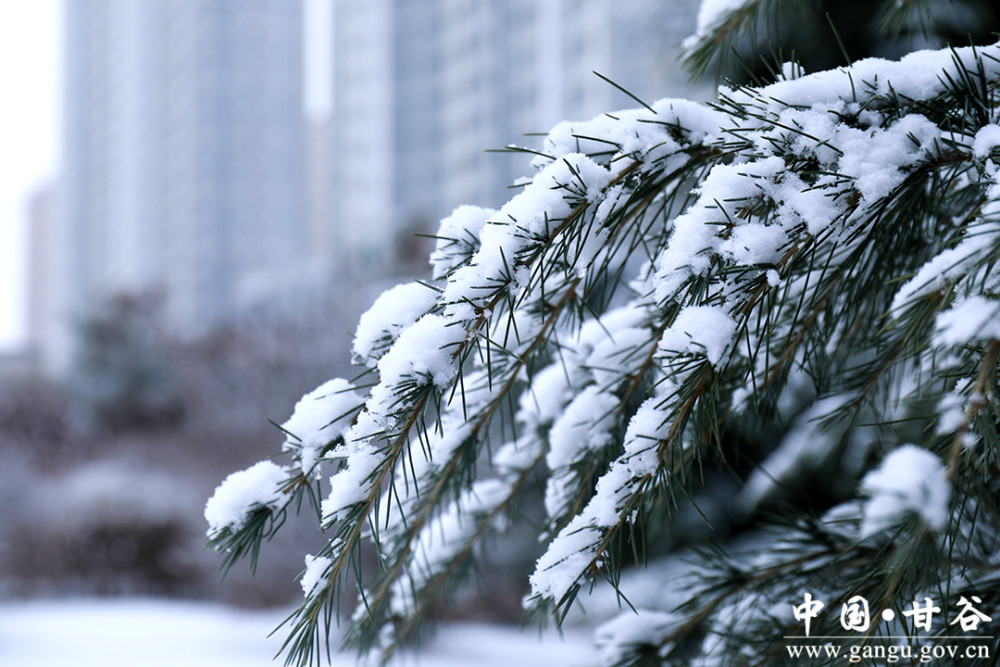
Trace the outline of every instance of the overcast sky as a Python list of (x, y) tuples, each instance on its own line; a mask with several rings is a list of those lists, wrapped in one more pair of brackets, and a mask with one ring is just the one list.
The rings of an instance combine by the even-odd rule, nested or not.
[(55, 174), (57, 161), (58, 110), (59, 22), (59, 0), (1, 0), (0, 5), (0, 148), (0, 349), (9, 349), (23, 343), (25, 335), (25, 273), (26, 250), (25, 209), (29, 195)]

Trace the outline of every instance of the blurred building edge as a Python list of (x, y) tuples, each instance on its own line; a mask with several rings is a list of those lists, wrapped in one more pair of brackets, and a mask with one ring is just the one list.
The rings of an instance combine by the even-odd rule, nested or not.
[(636, 102), (591, 72), (597, 71), (644, 99), (694, 94), (676, 65), (677, 46), (694, 27), (697, 0), (503, 0), (308, 0), (328, 3), (329, 39), (329, 114), (307, 116), (303, 109), (303, 0), (65, 0), (63, 170), (50, 222), (39, 223), (36, 257), (50, 272), (33, 277), (33, 296), (41, 318), (35, 331), (46, 372), (62, 376), (71, 369), (78, 340), (73, 330), (102, 303), (122, 294), (165, 294), (164, 320), (173, 334), (194, 338), (238, 317), (308, 312), (316, 293), (377, 284), (388, 275), (409, 275), (423, 270), (428, 244), (411, 233), (435, 233), (438, 221), (461, 203), (498, 207), (511, 196), (510, 183), (529, 172), (526, 155), (485, 153), (515, 142), (537, 149), (540, 140), (524, 133), (545, 133), (561, 119), (586, 119), (611, 109), (636, 106)]
[(23, 357), (35, 368), (41, 363), (43, 352), (67, 348), (67, 343), (58, 339), (66, 333), (59, 324), (57, 305), (60, 301), (59, 288), (66, 288), (56, 280), (59, 262), (64, 258), (65, 248), (56, 234), (57, 199), (59, 191), (58, 182), (51, 182), (42, 186), (30, 195), (27, 207), (28, 293), (27, 331), (28, 347)]

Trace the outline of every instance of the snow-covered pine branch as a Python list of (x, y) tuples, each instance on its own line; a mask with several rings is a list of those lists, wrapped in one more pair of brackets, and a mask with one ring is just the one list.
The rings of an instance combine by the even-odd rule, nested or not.
[[(861, 588), (890, 605), (890, 595), (939, 587), (979, 592), (997, 568), (985, 545), (996, 543), (999, 518), (984, 510), (998, 490), (997, 395), (1000, 228), (1000, 125), (996, 124), (1000, 45), (915, 53), (899, 61), (865, 60), (846, 68), (807, 75), (789, 66), (784, 79), (766, 87), (723, 86), (712, 106), (674, 99), (553, 128), (519, 193), (498, 211), (463, 206), (441, 223), (429, 281), (398, 286), (382, 295), (357, 326), (354, 359), (377, 372), (377, 382), (364, 391), (336, 379), (306, 397), (284, 427), (293, 465), (260, 464), (225, 481), (206, 508), (211, 537), (232, 559), (256, 550), (293, 499), (317, 493), (316, 477), (330, 481), (324, 498), (314, 500), (328, 544), (305, 562), (303, 607), (289, 620), (288, 660), (302, 664), (317, 660), (345, 580), (356, 574), (361, 590), (348, 641), (387, 658), (452, 582), (486, 533), (501, 525), (533, 473), (545, 477), (542, 547), (524, 605), (562, 617), (583, 585), (603, 576), (616, 582), (624, 554), (650, 517), (668, 517), (703, 485), (702, 469), (721, 466), (750, 435), (767, 441), (754, 469), (733, 472), (744, 486), (736, 509), (751, 517), (802, 476), (833, 468), (840, 476), (833, 509), (808, 505), (745, 544), (739, 559), (707, 555), (684, 610), (654, 609), (641, 624), (611, 623), (600, 631), (604, 654), (626, 662), (640, 649), (664, 660), (687, 660), (692, 641), (701, 647), (697, 664), (731, 664), (732, 655), (771, 651), (798, 621), (776, 609), (795, 600), (806, 581), (833, 599)], [(378, 552), (378, 571), (365, 572), (358, 556), (365, 541)], [(900, 578), (900, 558), (920, 556), (921, 571)], [(950, 550), (968, 541), (978, 545), (958, 567)], [(972, 527), (960, 518), (974, 509), (982, 515)]]

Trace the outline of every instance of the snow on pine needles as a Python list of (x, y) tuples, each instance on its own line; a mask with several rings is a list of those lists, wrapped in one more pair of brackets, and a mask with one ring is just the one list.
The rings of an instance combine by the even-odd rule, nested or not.
[[(817, 560), (898, 538), (909, 515), (944, 548), (953, 539), (948, 518), (975, 503), (961, 473), (972, 451), (996, 465), (997, 426), (980, 412), (994, 403), (998, 302), (996, 230), (1000, 224), (996, 116), (1000, 46), (912, 53), (900, 62), (873, 59), (810, 76), (786, 66), (784, 79), (765, 87), (722, 87), (711, 105), (676, 99), (555, 126), (533, 161), (534, 174), (500, 210), (463, 206), (442, 222), (427, 282), (403, 284), (382, 294), (358, 325), (353, 354), (367, 374), (353, 383), (337, 379), (307, 396), (285, 426), (291, 466), (267, 465), (226, 481), (210, 502), (210, 536), (219, 547), (248, 549), (270, 535), (292, 497), (314, 503), (328, 544), (306, 560), (303, 606), (288, 622), (288, 659), (303, 665), (317, 657), (348, 577), (361, 588), (347, 643), (387, 659), (419, 624), (434, 601), (460, 581), (484, 538), (517, 511), (531, 480), (545, 479), (539, 555), (523, 605), (562, 618), (579, 591), (598, 577), (615, 581), (625, 551), (651, 518), (669, 516), (702, 482), (699, 471), (733, 450), (733, 430), (757, 427), (771, 439), (758, 471), (743, 472), (744, 492), (733, 501), (752, 514), (794, 477), (834, 464), (850, 488), (827, 522), (787, 525), (778, 549), (763, 549), (756, 559), (770, 576), (735, 581), (728, 593), (698, 607), (700, 592), (692, 590), (692, 616), (653, 610), (640, 625), (607, 624), (600, 635), (615, 657), (623, 644), (608, 635), (646, 627), (660, 657), (670, 657), (676, 638), (713, 618), (738, 636), (759, 614), (744, 614), (750, 595), (777, 604), (763, 588), (800, 563), (819, 539)], [(975, 573), (951, 571), (945, 560), (933, 561), (956, 591), (972, 585)], [(746, 3), (707, 3), (705, 30)], [(364, 543), (374, 545), (379, 566), (368, 572), (359, 556)], [(707, 633), (704, 655), (720, 651), (729, 636)], [(924, 424), (904, 441), (902, 423)]]

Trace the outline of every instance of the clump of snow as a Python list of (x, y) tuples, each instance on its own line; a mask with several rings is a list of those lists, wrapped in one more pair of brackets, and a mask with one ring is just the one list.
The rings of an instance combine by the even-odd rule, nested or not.
[(544, 502), (548, 516), (552, 518), (560, 516), (575, 495), (575, 482), (577, 475), (568, 467), (585, 459), (611, 442), (616, 421), (615, 413), (620, 401), (615, 396), (591, 385), (572, 400), (552, 426), (549, 437), (550, 447), (545, 459), (552, 473), (547, 483)]
[(779, 259), (781, 247), (788, 241), (787, 233), (782, 227), (757, 223), (751, 223), (734, 228), (730, 237), (720, 245), (719, 252), (724, 256), (738, 263), (747, 265), (762, 264), (773, 264)]
[(398, 285), (383, 292), (360, 318), (355, 334), (352, 350), (355, 363), (362, 363), (373, 368), (380, 358), (403, 330), (409, 327), (432, 308), (437, 298), (436, 292), (419, 283), (413, 282)]
[(646, 645), (658, 647), (682, 621), (678, 614), (642, 608), (621, 613), (615, 618), (599, 626), (595, 632), (596, 644), (601, 657), (601, 664), (608, 665), (620, 664), (638, 646)]
[(615, 331), (595, 344), (585, 363), (592, 375), (597, 386), (606, 389), (611, 389), (625, 377), (630, 377), (645, 360), (651, 350), (656, 344), (656, 340), (652, 338), (650, 330), (633, 327), (626, 327)]
[(270, 461), (262, 461), (244, 470), (230, 474), (217, 488), (205, 506), (204, 515), (209, 525), (209, 537), (226, 530), (238, 531), (256, 508), (280, 509), (284, 501), (281, 488), (288, 478), (288, 470)]
[(684, 50), (690, 50), (696, 47), (699, 40), (703, 39), (724, 22), (728, 16), (748, 5), (755, 0), (702, 0), (697, 17), (696, 32), (684, 40), (683, 44)]
[(550, 422), (557, 418), (566, 402), (570, 399), (572, 387), (567, 376), (567, 370), (562, 364), (556, 363), (545, 368), (535, 375), (530, 386), (520, 397), (520, 407), (519, 414), (526, 419), (529, 415), (532, 423), (537, 425), (546, 422)]
[(418, 385), (431, 384), (440, 388), (446, 388), (457, 373), (455, 357), (459, 345), (465, 340), (466, 330), (460, 323), (444, 316), (427, 314), (403, 332), (392, 347), (378, 362), (380, 381), (371, 391), (364, 410), (359, 416), (355, 424), (345, 435), (346, 440), (359, 440), (370, 438), (373, 434), (394, 429), (391, 416), (398, 401), (399, 385), (414, 383)]
[(885, 196), (902, 181), (905, 175), (904, 168), (913, 164), (934, 149), (935, 141), (941, 137), (942, 131), (925, 117), (917, 114), (910, 114), (893, 123), (889, 128), (872, 130), (844, 129), (839, 132), (833, 143), (843, 152), (839, 165), (839, 173), (855, 178), (855, 185), (865, 201), (871, 204)]
[[(677, 140), (667, 131), (668, 127), (680, 129), (690, 141), (702, 141), (707, 134), (717, 132), (725, 115), (706, 106), (684, 99), (662, 99), (653, 104), (651, 110), (646, 108), (623, 110), (602, 114), (588, 121), (563, 121), (554, 126), (545, 139), (541, 155), (532, 160), (533, 167), (542, 168), (552, 160), (578, 153), (589, 155), (595, 160), (617, 174), (637, 160), (647, 164), (663, 158), (673, 158), (681, 147)], [(617, 148), (612, 153), (609, 147)]]
[[(995, 78), (1000, 71), (1000, 63), (995, 59), (1000, 47), (993, 45), (986, 47), (966, 47), (951, 49), (913, 51), (896, 62), (874, 57), (855, 62), (848, 68), (842, 68), (809, 74), (791, 81), (780, 81), (758, 90), (761, 98), (778, 100), (790, 106), (804, 106), (840, 100), (853, 100), (863, 104), (878, 96), (890, 96), (918, 101), (927, 100), (945, 91), (952, 81), (961, 79), (960, 68), (965, 71), (977, 71), (980, 62), (984, 69), (983, 75), (988, 79)], [(742, 96), (738, 95), (736, 101), (742, 101)]]
[[(780, 157), (772, 156), (751, 164), (722, 164), (714, 166), (698, 188), (699, 197), (697, 202), (683, 214), (675, 219), (668, 246), (656, 260), (656, 298), (660, 301), (671, 297), (690, 276), (704, 274), (712, 267), (712, 255), (718, 251), (723, 242), (718, 233), (733, 215), (720, 207), (719, 202), (732, 201), (734, 209), (739, 202), (747, 202), (763, 195), (767, 182), (784, 169), (784, 162)], [(756, 247), (753, 253), (753, 260), (771, 252)], [(729, 245), (730, 254), (739, 251), (739, 246)]]
[(1000, 125), (994, 124), (989, 124), (982, 127), (976, 134), (973, 141), (972, 148), (974, 156), (979, 159), (989, 158), (996, 147), (1000, 146)]
[(949, 434), (957, 431), (965, 424), (965, 406), (968, 398), (962, 393), (961, 388), (969, 384), (969, 380), (964, 380), (952, 391), (942, 396), (938, 404), (937, 412), (938, 420), (935, 431), (938, 434)]
[(713, 306), (689, 306), (681, 310), (673, 324), (663, 332), (659, 346), (662, 351), (672, 353), (693, 353), (704, 354), (712, 366), (718, 366), (731, 344), (737, 325), (735, 321), (721, 308)]
[(316, 592), (324, 588), (330, 584), (327, 578), (328, 571), (333, 561), (329, 558), (309, 554), (305, 556), (305, 569), (301, 577), (300, 581), (305, 597), (308, 598), (314, 596)]
[(548, 238), (557, 226), (569, 216), (575, 205), (583, 202), (600, 200), (612, 177), (611, 173), (586, 155), (568, 154), (546, 165), (525, 188), (502, 207), (498, 214), (485, 224), (480, 233), (480, 248), (473, 256), (469, 265), (461, 267), (450, 275), (443, 297), (445, 303), (465, 305), (485, 305), (491, 293), (501, 285), (509, 283), (514, 277), (510, 274), (517, 257), (538, 238)]
[(978, 442), (979, 438), (969, 427), (969, 418), (973, 414), (972, 410), (977, 404), (981, 405), (985, 397), (980, 393), (973, 391), (973, 380), (969, 378), (963, 378), (957, 382), (953, 390), (945, 394), (940, 398), (937, 409), (938, 421), (934, 432), (939, 435), (960, 434), (962, 446), (968, 449), (974, 448)]
[(539, 447), (533, 445), (537, 443), (516, 440), (505, 443), (492, 458), (493, 467), (500, 473), (504, 475), (517, 474), (529, 470), (540, 456)]
[(666, 436), (669, 427), (657, 405), (663, 400), (655, 395), (644, 402), (630, 420), (625, 436), (625, 451), (598, 481), (595, 494), (580, 513), (567, 524), (550, 543), (546, 551), (536, 562), (535, 570), (529, 580), (533, 597), (560, 602), (592, 565), (603, 536), (603, 529), (615, 525), (619, 520), (629, 496), (658, 467), (657, 448), (660, 440)]
[(951, 491), (945, 467), (939, 457), (929, 451), (911, 444), (906, 444), (894, 450), (884, 459), (879, 467), (864, 477), (862, 487), (870, 496), (865, 505), (861, 533), (861, 537), (867, 537), (899, 523), (905, 515), (912, 512), (920, 516), (925, 525), (932, 530), (941, 530), (946, 526), (949, 516), (948, 507)]
[[(602, 534), (596, 527), (588, 525), (587, 518), (583, 514), (575, 516), (550, 544), (547, 550), (537, 561), (534, 573), (529, 577), (532, 595), (559, 603), (590, 566), (596, 554)], [(525, 599), (525, 605), (529, 605), (529, 600)]]
[(321, 509), (324, 525), (329, 525), (343, 518), (343, 513), (353, 506), (365, 500), (371, 492), (373, 485), (373, 475), (383, 459), (372, 445), (366, 445), (353, 452), (348, 458), (345, 466), (330, 478), (330, 492), (321, 504)]
[(437, 233), (437, 241), (430, 258), (431, 265), (434, 269), (434, 278), (442, 278), (469, 258), (479, 245), (479, 233), (488, 220), (498, 213), (493, 209), (467, 205), (458, 207), (446, 218), (442, 221)]
[(325, 447), (331, 442), (341, 437), (350, 427), (353, 415), (363, 402), (363, 398), (347, 380), (335, 378), (314, 389), (297, 402), (292, 415), (281, 427), (289, 435), (284, 446), (285, 450), (297, 451), (301, 469), (306, 472), (314, 471), (317, 475), (320, 471), (315, 468), (315, 463)]
[(938, 314), (936, 321), (935, 332), (933, 340), (935, 345), (967, 345), (977, 341), (996, 340), (1000, 339), (1000, 302), (981, 296), (973, 296), (965, 299), (961, 299), (949, 309)]
[(602, 446), (610, 437), (610, 433), (615, 423), (614, 412), (620, 401), (613, 395), (602, 392), (598, 387), (590, 386), (573, 399), (552, 426), (550, 434), (550, 448), (545, 460), (551, 470), (569, 465), (578, 460), (589, 450)]

